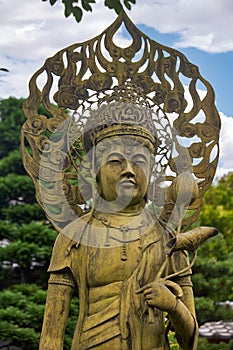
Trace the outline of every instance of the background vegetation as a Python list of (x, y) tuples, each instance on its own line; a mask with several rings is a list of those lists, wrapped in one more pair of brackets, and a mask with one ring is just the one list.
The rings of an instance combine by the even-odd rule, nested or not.
[[(25, 119), (22, 112), (22, 99), (9, 98), (0, 102), (0, 245), (0, 302), (2, 306), (0, 313), (0, 340), (11, 340), (24, 350), (34, 350), (38, 349), (39, 336), (41, 329), (46, 293), (48, 275), (47, 270), (54, 241), (57, 235), (45, 217), (43, 212), (36, 202), (35, 197), (34, 186), (31, 180), (26, 174), (22, 164), (20, 149), (20, 130)], [(233, 172), (219, 180), (217, 185), (212, 187), (205, 197), (203, 208), (197, 225), (208, 225), (217, 227), (220, 233), (199, 248), (197, 261), (193, 269), (194, 274), (193, 279), (198, 321), (200, 325), (207, 321), (232, 320), (232, 311), (229, 307), (218, 304), (227, 300), (233, 300), (233, 289), (231, 284), (233, 269), (232, 235), (233, 219), (233, 199), (232, 195), (233, 187)], [(72, 303), (65, 342), (65, 350), (70, 349), (73, 330), (76, 323), (78, 312), (78, 301), (75, 297)], [(210, 344), (204, 339), (200, 339), (198, 350), (214, 350), (233, 349), (233, 343)], [(179, 349), (174, 339), (172, 350)]]
[[(72, 13), (77, 23), (81, 21), (83, 16), (83, 11), (88, 11), (92, 12), (93, 8), (93, 4), (97, 3), (96, 2), (95, 0), (62, 0), (62, 2), (64, 6), (64, 13), (65, 17), (69, 17)], [(126, 9), (131, 10), (131, 6), (136, 3), (136, 0), (104, 0), (104, 5), (109, 9), (113, 10), (118, 14), (124, 9)], [(50, 5), (52, 6), (57, 3), (59, 3), (59, 0), (49, 0)], [(41, 0), (44, 1), (49, 1), (47, 0)]]

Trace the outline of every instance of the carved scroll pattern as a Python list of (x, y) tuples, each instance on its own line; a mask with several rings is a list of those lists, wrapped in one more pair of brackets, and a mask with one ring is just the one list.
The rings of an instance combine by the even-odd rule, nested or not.
[[(22, 142), (24, 163), (27, 170), (33, 179), (36, 187), (38, 201), (43, 207), (54, 224), (57, 228), (67, 224), (76, 214), (80, 215), (85, 204), (80, 193), (77, 171), (82, 159), (83, 151), (79, 142), (75, 140), (76, 150), (75, 155), (69, 147), (65, 131), (70, 127), (70, 119), (68, 111), (82, 114), (83, 109), (90, 109), (97, 104), (102, 95), (113, 89), (114, 85), (120, 85), (129, 80), (140, 88), (152, 108), (160, 107), (167, 116), (174, 129), (174, 153), (167, 161), (169, 169), (167, 179), (171, 181), (177, 174), (187, 170), (192, 171), (198, 182), (200, 197), (191, 205), (192, 215), (184, 219), (184, 226), (188, 226), (195, 221), (200, 210), (202, 197), (211, 184), (215, 173), (218, 159), (218, 143), (220, 124), (220, 119), (214, 101), (214, 92), (210, 84), (200, 75), (198, 67), (188, 61), (184, 55), (176, 50), (162, 45), (152, 40), (140, 31), (123, 12), (111, 26), (100, 35), (88, 41), (70, 46), (60, 51), (46, 61), (42, 68), (35, 73), (30, 82), (30, 94), (24, 104), (24, 112), (27, 120), (23, 128), (23, 138)], [(115, 35), (123, 24), (131, 38), (131, 42), (126, 48), (119, 47), (115, 42)], [(51, 139), (52, 132), (57, 129), (56, 139)], [(65, 193), (67, 201), (64, 205), (61, 198)], [(38, 113), (42, 105), (44, 113)], [(41, 192), (46, 193), (46, 199), (42, 197)], [(73, 136), (78, 140), (78, 134)]]

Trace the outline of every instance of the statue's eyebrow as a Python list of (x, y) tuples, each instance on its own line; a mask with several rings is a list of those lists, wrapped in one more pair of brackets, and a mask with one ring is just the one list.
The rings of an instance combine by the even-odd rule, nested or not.
[(127, 157), (123, 154), (124, 153), (114, 151), (110, 153), (106, 156), (105, 160), (107, 161), (114, 157), (123, 159)]
[(148, 159), (145, 154), (141, 153), (136, 153), (138, 154), (134, 154), (131, 159), (134, 160), (132, 159), (138, 158), (142, 158), (147, 161), (148, 161)]

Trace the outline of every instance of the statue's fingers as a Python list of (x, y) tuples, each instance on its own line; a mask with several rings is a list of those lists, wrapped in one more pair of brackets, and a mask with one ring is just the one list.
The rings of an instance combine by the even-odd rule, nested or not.
[(143, 292), (149, 288), (153, 287), (152, 286), (152, 283), (150, 283), (140, 288), (135, 291), (136, 294), (139, 294)]
[(147, 302), (153, 300), (154, 299), (154, 295), (151, 293), (147, 293), (149, 294), (144, 295), (145, 299)]
[(152, 298), (146, 300), (147, 305), (152, 306), (153, 306), (154, 303)]
[(153, 291), (152, 287), (148, 287), (148, 289), (144, 290), (144, 293), (143, 293), (146, 298), (147, 296), (152, 294), (153, 292)]
[(164, 282), (165, 286), (172, 291), (175, 296), (179, 298), (181, 298), (183, 295), (183, 291), (181, 287), (176, 283), (172, 281), (168, 280), (167, 280), (165, 281)]

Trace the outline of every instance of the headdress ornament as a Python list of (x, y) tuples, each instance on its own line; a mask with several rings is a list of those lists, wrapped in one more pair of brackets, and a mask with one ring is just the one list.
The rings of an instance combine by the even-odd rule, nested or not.
[(142, 94), (141, 89), (137, 87), (132, 82), (128, 81), (123, 85), (115, 87), (111, 95), (107, 95), (100, 101), (97, 110), (92, 111), (88, 120), (84, 127), (83, 135), (84, 147), (87, 152), (96, 144), (102, 140), (114, 136), (121, 136), (125, 135), (137, 137), (141, 137), (147, 141), (145, 146), (149, 148), (151, 152), (156, 153), (159, 141), (157, 135), (156, 126), (153, 119), (157, 120), (159, 116), (153, 116), (154, 112), (150, 107), (146, 99)]

